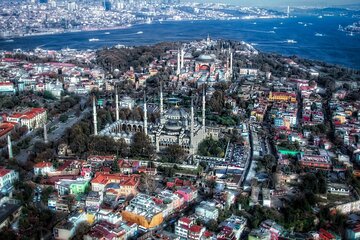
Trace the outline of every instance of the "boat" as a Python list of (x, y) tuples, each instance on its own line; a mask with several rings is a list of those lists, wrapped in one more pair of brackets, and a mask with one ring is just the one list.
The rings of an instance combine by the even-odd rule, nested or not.
[(143, 34), (143, 31), (139, 31), (135, 34)]
[(325, 36), (325, 34), (317, 33), (314, 35), (317, 37), (321, 37)]
[(304, 27), (307, 27), (307, 24), (304, 24)]
[(4, 41), (9, 43), (11, 42), (14, 42), (14, 40), (12, 39), (8, 39)]
[(103, 34), (109, 35), (110, 33), (111, 32), (106, 32)]
[(294, 44), (298, 42), (297, 41), (290, 39), (289, 38), (286, 42), (290, 44)]
[(92, 38), (88, 40), (90, 41), (88, 42), (95, 42), (100, 40), (97, 38)]
[(320, 19), (322, 19), (324, 17), (320, 15), (320, 16), (317, 17)]
[(269, 33), (274, 33), (275, 34), (277, 32), (273, 31), (269, 31)]
[(277, 27), (273, 27), (274, 30), (279, 29)]

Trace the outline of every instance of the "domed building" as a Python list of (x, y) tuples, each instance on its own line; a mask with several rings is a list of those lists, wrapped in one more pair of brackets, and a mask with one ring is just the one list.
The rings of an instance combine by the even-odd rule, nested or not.
[(196, 59), (195, 64), (195, 71), (198, 72), (206, 72), (213, 73), (215, 69), (215, 65), (218, 61), (216, 60), (216, 56), (213, 54), (202, 54)]
[(202, 87), (205, 83), (206, 85), (211, 87), (215, 85), (216, 83), (230, 80), (232, 75), (232, 52), (228, 57), (225, 68), (224, 63), (220, 60), (218, 60), (214, 54), (201, 54), (195, 61), (195, 74), (197, 77), (196, 83), (198, 88)]
[[(135, 132), (143, 132), (149, 136), (158, 153), (161, 149), (171, 145), (177, 144), (190, 153), (193, 154), (197, 148), (198, 144), (204, 139), (206, 138), (205, 117), (205, 93), (203, 94), (202, 101), (202, 121), (200, 122), (195, 120), (194, 113), (194, 106), (192, 105), (190, 110), (178, 106), (178, 101), (176, 105), (168, 109), (164, 110), (163, 101), (162, 89), (160, 92), (160, 118), (155, 124), (151, 123), (149, 125), (147, 118), (147, 105), (145, 100), (144, 105), (144, 121), (119, 120), (105, 127), (98, 135), (109, 136), (117, 140), (122, 138), (128, 143), (130, 143)], [(94, 108), (95, 114), (96, 117), (96, 108)], [(115, 111), (119, 111), (118, 107)]]
[(194, 116), (194, 108), (192, 104), (190, 111), (176, 105), (166, 110), (163, 109), (163, 103), (162, 90), (160, 96), (160, 120), (158, 124), (153, 125), (149, 126), (149, 131), (148, 135), (152, 140), (156, 147), (156, 150), (159, 151), (163, 148), (172, 145), (176, 144), (180, 146), (190, 153), (194, 153), (197, 148), (198, 144), (206, 137), (205, 124), (205, 95), (203, 98), (203, 119), (202, 123), (195, 121)]

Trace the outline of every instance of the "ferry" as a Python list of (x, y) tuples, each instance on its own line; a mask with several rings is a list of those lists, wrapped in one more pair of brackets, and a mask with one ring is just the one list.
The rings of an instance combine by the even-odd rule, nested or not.
[(9, 43), (11, 42), (14, 42), (14, 40), (12, 39), (8, 39), (4, 41)]
[(103, 34), (108, 35), (110, 34), (110, 32), (106, 32)]
[(290, 44), (294, 44), (298, 42), (297, 41), (290, 39), (289, 38), (286, 42)]
[(143, 31), (139, 31), (135, 34), (143, 34)]
[(88, 40), (90, 41), (88, 42), (95, 42), (100, 40), (97, 38), (92, 38)]

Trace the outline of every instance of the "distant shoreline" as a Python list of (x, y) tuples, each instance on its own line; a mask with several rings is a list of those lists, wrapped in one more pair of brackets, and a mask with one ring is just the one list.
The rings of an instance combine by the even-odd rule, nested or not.
[(23, 38), (29, 37), (44, 36), (53, 35), (57, 35), (69, 33), (90, 32), (94, 32), (111, 30), (128, 29), (135, 26), (152, 24), (156, 23), (167, 22), (180, 22), (203, 21), (227, 21), (242, 20), (249, 21), (247, 20), (266, 19), (279, 19), (286, 18), (283, 16), (278, 16), (270, 15), (268, 16), (248, 16), (239, 18), (223, 19), (195, 19), (173, 20), (156, 20), (150, 23), (144, 22), (124, 25), (122, 26), (107, 27), (83, 29), (72, 29), (74, 30), (57, 29), (57, 31), (51, 32), (42, 32), (29, 34), (9, 36), (10, 37), (1, 37), (0, 35), (0, 40), (7, 40)]

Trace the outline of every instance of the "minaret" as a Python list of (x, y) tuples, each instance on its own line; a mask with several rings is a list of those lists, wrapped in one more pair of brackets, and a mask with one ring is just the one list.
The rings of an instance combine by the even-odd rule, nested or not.
[(96, 106), (95, 102), (96, 98), (97, 97), (93, 96), (93, 117), (94, 131), (94, 135), (96, 136), (98, 135), (97, 128), (97, 115)]
[(43, 129), (44, 129), (44, 143), (47, 144), (48, 142), (47, 127), (45, 122)]
[(143, 110), (144, 114), (144, 124), (143, 128), (144, 126), (144, 132), (146, 136), (148, 134), (147, 130), (148, 126), (147, 119), (147, 109), (146, 96), (146, 92), (144, 92), (144, 112)]
[(233, 70), (233, 53), (231, 49), (229, 49), (230, 51), (230, 75), (232, 78)]
[(184, 57), (185, 53), (183, 47), (181, 50), (181, 69), (185, 68), (184, 67)]
[(194, 154), (194, 145), (193, 147), (194, 139), (194, 110), (193, 97), (191, 100), (191, 116), (190, 133), (190, 154)]
[(206, 108), (205, 110), (206, 102), (205, 87), (205, 85), (203, 85), (203, 89), (202, 104), (202, 126), (205, 131), (206, 112)]
[(7, 136), (8, 146), (8, 151), (10, 161), (12, 159), (13, 159), (12, 143), (11, 140), (10, 135)]
[(117, 87), (115, 86), (116, 89), (115, 94), (115, 98), (116, 112), (116, 121), (119, 121), (119, 100), (117, 91)]
[(157, 152), (161, 151), (160, 150), (160, 135), (158, 132), (155, 136), (156, 151)]
[(177, 75), (181, 74), (180, 73), (181, 68), (181, 64), (180, 61), (181, 63), (180, 53), (180, 49), (178, 49), (177, 58)]
[(162, 82), (160, 82), (160, 121), (162, 125), (164, 121), (164, 119), (163, 116), (164, 118), (163, 111), (164, 111), (163, 106), (163, 93)]

